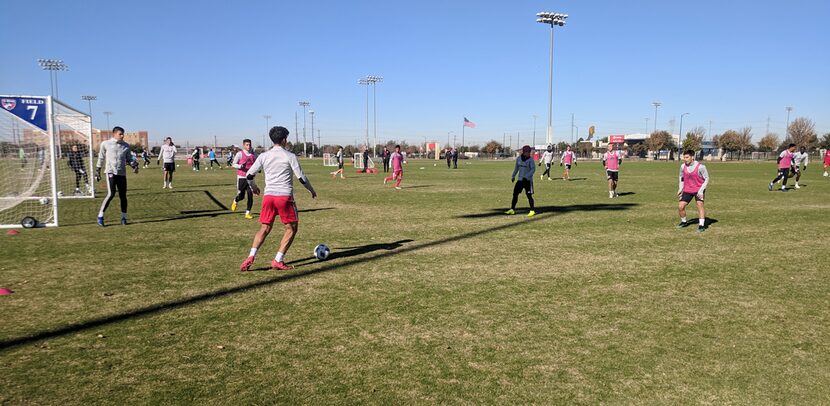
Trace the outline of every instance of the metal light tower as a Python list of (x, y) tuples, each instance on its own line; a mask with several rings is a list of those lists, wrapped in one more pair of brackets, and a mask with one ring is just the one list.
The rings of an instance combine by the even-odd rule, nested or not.
[(534, 149), (536, 145), (536, 123), (537, 115), (533, 114), (535, 115), (532, 115), (533, 119), (533, 139)]
[(368, 82), (372, 84), (373, 94), (373, 109), (374, 131), (374, 136), (373, 155), (377, 155), (377, 150), (376, 152), (377, 144), (377, 118), (376, 109), (377, 105), (376, 100), (376, 84), (384, 81), (382, 76), (369, 75), (366, 79)]
[(303, 107), (304, 114), (303, 119), (303, 144), (304, 157), (306, 154), (306, 109), (310, 104), (309, 102), (305, 101), (298, 101), (299, 105)]
[(680, 155), (682, 152), (683, 136), (682, 132), (683, 124), (683, 118), (685, 115), (689, 115), (691, 113), (682, 113), (680, 119), (679, 139), (678, 148), (678, 159), (680, 159)]
[[(38, 59), (37, 61), (42, 69), (50, 71), (50, 94), (54, 97), (58, 97), (58, 85), (57, 71), (68, 71), (69, 67), (62, 60), (52, 59)], [(52, 79), (54, 74), (54, 80)]]
[(109, 123), (109, 118), (113, 113), (114, 112), (106, 111), (102, 113), (107, 117), (107, 131), (111, 131), (110, 122)]
[(656, 101), (651, 104), (655, 107), (654, 124), (654, 130), (656, 133), (657, 119), (657, 110), (662, 104), (661, 102), (657, 101)]
[(648, 130), (649, 124), (648, 126), (649, 119), (647, 116), (645, 119), (645, 135), (648, 135)]
[(263, 149), (269, 149), (267, 146), (266, 141), (266, 137), (270, 138), (270, 127), (269, 123), (272, 116), (270, 115), (263, 115), (263, 117), (266, 121), (266, 131), (264, 137), (263, 135), (262, 145)]
[(553, 140), (552, 135), (552, 92), (553, 70), (553, 58), (554, 26), (559, 26), (561, 27), (565, 25), (565, 21), (568, 17), (567, 14), (551, 12), (540, 12), (536, 14), (537, 18), (536, 21), (540, 23), (549, 24), (550, 26), (550, 67), (549, 90), (549, 103), (548, 122), (546, 136), (546, 140), (547, 144), (552, 144)]
[(785, 141), (789, 136), (789, 128), (790, 114), (794, 107), (788, 106), (785, 108), (787, 112), (787, 124), (785, 130)]
[(369, 85), (371, 82), (367, 79), (360, 79), (358, 82), (359, 85), (366, 85), (366, 146), (368, 149), (369, 139)]
[(88, 101), (89, 108), (90, 122), (90, 126), (92, 122), (92, 109), (91, 102), (98, 99), (97, 98), (97, 97), (93, 95), (83, 95), (81, 96), (82, 100)]
[[(314, 142), (314, 116), (315, 112), (313, 110), (309, 110), (309, 113), (311, 117), (311, 127), (312, 145)], [(313, 155), (314, 151), (312, 148), (312, 153)], [(318, 147), (319, 149), (319, 144)]]

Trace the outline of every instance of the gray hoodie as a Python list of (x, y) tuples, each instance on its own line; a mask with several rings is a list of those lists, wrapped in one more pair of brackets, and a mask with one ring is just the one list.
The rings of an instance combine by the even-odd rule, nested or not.
[(536, 168), (535, 162), (531, 155), (526, 159), (528, 160), (523, 160), (521, 155), (516, 158), (516, 162), (514, 170), (511, 177), (513, 179), (515, 179), (518, 172), (519, 176), (518, 179), (523, 181), (523, 179), (532, 181)]

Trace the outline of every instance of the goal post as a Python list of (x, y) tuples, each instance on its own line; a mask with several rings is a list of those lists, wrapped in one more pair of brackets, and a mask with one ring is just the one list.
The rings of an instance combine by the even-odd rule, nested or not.
[(57, 176), (55, 153), (56, 149), (52, 116), (53, 99), (49, 96), (0, 95), (0, 180), (0, 228), (17, 228), (25, 223), (30, 226), (58, 226)]
[(95, 194), (93, 177), (94, 165), (94, 151), (97, 146), (93, 146), (91, 120), (90, 116), (56, 99), (53, 99), (52, 108), (53, 133), (56, 145), (56, 161), (57, 181), (56, 185), (58, 198), (94, 198)]
[(330, 153), (324, 153), (323, 156), (323, 165), (327, 167), (339, 166), (338, 165), (336, 155), (334, 155)]
[[(355, 153), (354, 156), (354, 167), (357, 169), (364, 169), (363, 164), (363, 154), (361, 153)], [(375, 166), (374, 162), (370, 156), (368, 159), (368, 168), (375, 168)]]

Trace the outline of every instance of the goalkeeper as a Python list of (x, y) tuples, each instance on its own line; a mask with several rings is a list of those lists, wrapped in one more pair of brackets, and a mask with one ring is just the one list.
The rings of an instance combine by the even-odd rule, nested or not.
[(123, 141), (125, 129), (117, 126), (112, 129), (112, 138), (101, 143), (99, 149), (95, 180), (100, 182), (102, 166), (107, 179), (107, 194), (103, 201), (98, 214), (97, 221), (98, 226), (104, 226), (104, 214), (117, 191), (119, 196), (121, 208), (121, 225), (127, 225), (127, 187), (126, 168), (128, 164), (138, 174), (138, 164), (130, 150), (129, 144)]

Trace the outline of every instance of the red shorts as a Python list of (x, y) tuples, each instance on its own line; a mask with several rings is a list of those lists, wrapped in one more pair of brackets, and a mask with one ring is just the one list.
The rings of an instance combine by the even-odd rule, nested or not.
[(393, 171), (393, 173), (392, 178), (395, 179), (399, 177), (402, 179), (403, 171), (401, 170), (397, 170), (399, 171)]
[(298, 217), (297, 208), (292, 196), (282, 196), (264, 195), (262, 202), (262, 207), (259, 219), (261, 224), (273, 224), (275, 217), (279, 215), (280, 221), (284, 224), (298, 222)]

